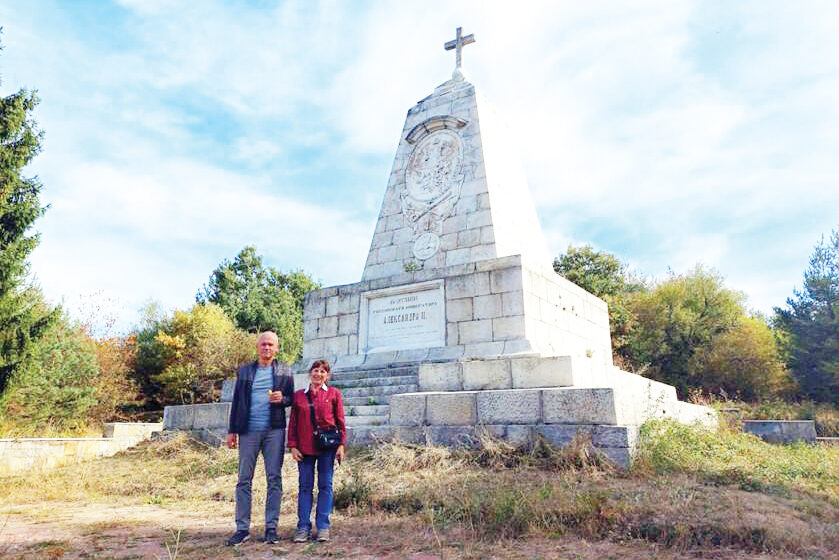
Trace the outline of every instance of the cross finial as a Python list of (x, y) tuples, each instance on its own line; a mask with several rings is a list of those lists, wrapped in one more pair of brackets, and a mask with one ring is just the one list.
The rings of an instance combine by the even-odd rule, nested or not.
[(475, 42), (474, 34), (470, 34), (462, 38), (462, 28), (457, 26), (456, 35), (456, 39), (446, 42), (444, 45), (445, 50), (450, 50), (454, 49), (456, 52), (456, 66), (451, 78), (456, 80), (464, 78), (461, 70), (462, 62), (462, 47)]

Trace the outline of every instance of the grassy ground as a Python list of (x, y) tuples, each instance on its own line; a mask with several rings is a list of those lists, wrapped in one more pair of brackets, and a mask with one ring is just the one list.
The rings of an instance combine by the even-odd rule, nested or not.
[[(0, 481), (0, 558), (16, 559), (141, 558), (361, 558), (366, 559), (555, 558), (560, 559), (640, 558), (831, 559), (839, 556), (839, 447), (771, 446), (731, 429), (715, 433), (670, 423), (654, 423), (644, 426), (641, 454), (630, 473), (617, 472), (593, 455), (583, 440), (559, 452), (543, 445), (521, 450), (489, 438), (475, 451), (387, 444), (368, 450), (353, 450), (350, 459), (336, 471), (332, 544), (294, 544), (286, 540), (273, 547), (254, 541), (235, 549), (223, 547), (223, 540), (231, 534), (237, 452), (205, 446), (183, 438), (147, 443), (112, 458)], [(290, 537), (296, 521), (296, 467), (288, 456), (283, 471), (285, 491), (279, 529), (281, 536)], [(261, 533), (264, 483), (258, 470), (254, 494), (254, 533)]]

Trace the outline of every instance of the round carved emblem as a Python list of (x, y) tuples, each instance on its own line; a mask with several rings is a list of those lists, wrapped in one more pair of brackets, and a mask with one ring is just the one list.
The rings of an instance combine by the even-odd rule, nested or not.
[(413, 253), (416, 258), (420, 260), (426, 260), (432, 257), (439, 250), (440, 244), (440, 239), (434, 232), (425, 232), (417, 237), (413, 246)]
[(460, 138), (455, 132), (448, 130), (440, 130), (430, 134), (421, 140), (414, 149), (407, 163), (406, 174), (406, 184), (408, 193), (411, 198), (427, 203), (432, 203), (446, 195), (450, 189), (453, 178), (460, 170), (462, 159), (462, 144)]

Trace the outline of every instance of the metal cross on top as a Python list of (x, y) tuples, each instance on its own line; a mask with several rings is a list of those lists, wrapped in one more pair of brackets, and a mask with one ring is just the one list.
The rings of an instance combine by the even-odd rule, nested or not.
[(474, 34), (470, 34), (464, 37), (462, 35), (462, 28), (458, 27), (456, 31), (456, 39), (446, 42), (444, 45), (445, 50), (450, 50), (454, 49), (456, 52), (456, 67), (453, 73), (453, 78), (462, 77), (461, 69), (462, 63), (462, 47), (475, 42)]

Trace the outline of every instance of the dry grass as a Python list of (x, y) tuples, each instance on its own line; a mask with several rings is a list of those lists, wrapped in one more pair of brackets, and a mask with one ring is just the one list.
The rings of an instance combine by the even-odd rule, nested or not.
[[(754, 441), (732, 443), (735, 434), (720, 436), (714, 454), (732, 447), (753, 455), (753, 468), (737, 462), (739, 475), (727, 478), (695, 449), (705, 443), (701, 434), (671, 449), (671, 444), (685, 433), (647, 433), (649, 452), (629, 474), (612, 470), (582, 439), (559, 451), (541, 443), (525, 449), (487, 438), (473, 451), (390, 443), (354, 451), (336, 473), (335, 542), (329, 545), (294, 545), (284, 540), (277, 548), (250, 542), (237, 552), (220, 544), (231, 531), (237, 452), (211, 447), (182, 438), (148, 443), (109, 459), (67, 467), (36, 476), (5, 478), (0, 491), (0, 558), (172, 558), (233, 558), (243, 554), (250, 558), (413, 558), (651, 558), (835, 558), (839, 545), (839, 505), (834, 501), (839, 455), (832, 451), (767, 446)], [(295, 524), (296, 468), (288, 459), (283, 469), (285, 491), (279, 532), (288, 536)], [(260, 531), (264, 486), (260, 469), (254, 487), (254, 523)], [(815, 460), (835, 462), (806, 473)], [(661, 458), (678, 446), (683, 456)], [(767, 460), (772, 454), (781, 457), (774, 467)], [(798, 466), (794, 469), (777, 467), (786, 461)], [(743, 484), (746, 475), (758, 483)]]

